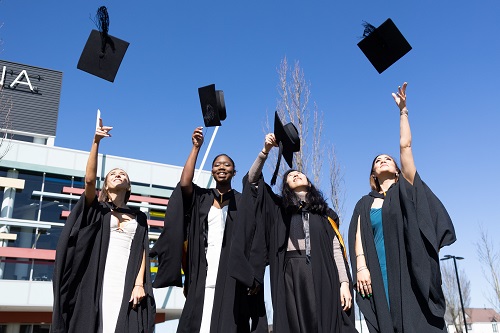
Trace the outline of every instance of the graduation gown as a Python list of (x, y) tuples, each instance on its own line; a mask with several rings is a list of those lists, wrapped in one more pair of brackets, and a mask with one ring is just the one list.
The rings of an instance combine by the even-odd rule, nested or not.
[[(89, 207), (85, 207), (85, 198), (83, 194), (72, 210), (62, 231), (57, 246), (53, 280), (54, 300), (51, 333), (80, 333), (97, 332), (99, 324), (100, 312), (100, 299), (106, 260), (113, 260), (107, 257), (107, 251), (109, 243), (111, 209), (99, 202), (96, 197)], [(151, 333), (154, 329), (156, 307), (154, 302), (151, 278), (149, 271), (149, 247), (147, 219), (144, 213), (138, 211), (136, 217), (138, 225), (132, 243), (126, 273), (124, 290), (115, 332), (146, 333)], [(134, 310), (129, 301), (142, 260), (144, 250), (146, 254), (146, 271), (144, 285), (146, 295)]]
[[(179, 184), (170, 198), (163, 231), (152, 250), (151, 255), (158, 256), (159, 268), (152, 287), (158, 288), (170, 286), (183, 286), (181, 270), (183, 255), (184, 241), (187, 240), (187, 250), (184, 269), (184, 285), (186, 300), (179, 323), (177, 332), (188, 333), (199, 331), (201, 323), (203, 308), (207, 267), (205, 252), (205, 243), (207, 239), (207, 221), (208, 213), (213, 204), (215, 189), (204, 189), (193, 184), (193, 194), (190, 202), (183, 197)], [(253, 296), (248, 296), (246, 287), (231, 277), (228, 267), (228, 262), (234, 230), (234, 226), (238, 223), (238, 204), (241, 194), (233, 189), (234, 195), (230, 197), (218, 270), (210, 331), (214, 333), (223, 332), (267, 332), (267, 320), (265, 316), (265, 309), (263, 293)], [(253, 321), (250, 328), (250, 317)]]
[(356, 272), (355, 239), (359, 215), (363, 251), (371, 277), (373, 297), (363, 299), (358, 293), (356, 297), (357, 303), (363, 313), (370, 332), (402, 332), (406, 333), (435, 332), (446, 332), (444, 317), (445, 309), (445, 301), (441, 286), (441, 278), (439, 262), (439, 248), (452, 244), (456, 239), (452, 221), (443, 205), (416, 172), (413, 186), (403, 177), (387, 191), (382, 208), (382, 219), (386, 258), (389, 300), (390, 308), (387, 302), (370, 219), (370, 209), (375, 197), (380, 197), (379, 193), (374, 191), (360, 199), (355, 207), (349, 230), (349, 243), (354, 281), (357, 281)]
[[(243, 215), (240, 219), (237, 241), (233, 242), (234, 251), (232, 255), (231, 264), (233, 276), (246, 285), (251, 286), (255, 281), (262, 282), (266, 263), (270, 265), (271, 292), (273, 307), (273, 331), (277, 333), (291, 333), (286, 306), (285, 273), (285, 256), (287, 248), (291, 215), (287, 214), (281, 204), (281, 200), (261, 178), (257, 188), (247, 182), (244, 186), (240, 209)], [(356, 332), (354, 322), (354, 312), (352, 307), (348, 312), (344, 312), (340, 304), (340, 285), (337, 268), (333, 256), (333, 241), (335, 233), (326, 216), (321, 216), (311, 213), (309, 225), (311, 251), (310, 249), (313, 280), (305, 288), (309, 288), (313, 292), (316, 306), (319, 333), (341, 332)], [(338, 219), (335, 213), (336, 224)]]

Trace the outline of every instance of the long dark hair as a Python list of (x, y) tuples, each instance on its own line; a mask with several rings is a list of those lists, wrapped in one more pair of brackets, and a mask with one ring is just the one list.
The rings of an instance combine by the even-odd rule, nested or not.
[(373, 173), (375, 164), (376, 161), (379, 156), (385, 155), (392, 159), (394, 163), (396, 168), (396, 173), (395, 180), (397, 183), (399, 179), (399, 175), (401, 175), (401, 171), (396, 161), (391, 155), (385, 154), (380, 154), (376, 156), (375, 157), (372, 162), (370, 174), (370, 186), (372, 190), (379, 192), (381, 191), (381, 187), (378, 180), (374, 175)]
[[(328, 205), (325, 200), (321, 191), (316, 188), (310, 181), (307, 177), (309, 187), (306, 196), (307, 207), (310, 212), (320, 215), (327, 215)], [(288, 211), (291, 209), (295, 209), (300, 205), (300, 201), (298, 197), (295, 193), (289, 186), (286, 180), (289, 173), (296, 171), (301, 172), (295, 169), (291, 169), (284, 173), (282, 184), (282, 189), (281, 191), (282, 203), (285, 209)]]

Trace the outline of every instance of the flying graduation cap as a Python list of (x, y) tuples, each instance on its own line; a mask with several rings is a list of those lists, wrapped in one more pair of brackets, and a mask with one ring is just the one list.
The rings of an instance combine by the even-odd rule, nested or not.
[(378, 72), (380, 74), (401, 58), (412, 49), (412, 48), (391, 19), (389, 17), (383, 24), (376, 28), (370, 24), (366, 22), (363, 24), (365, 28), (363, 35), (364, 39), (361, 40), (357, 45), (365, 55)]
[(292, 168), (293, 162), (293, 153), (300, 151), (300, 138), (297, 130), (293, 123), (288, 123), (283, 125), (280, 119), (277, 111), (275, 112), (274, 129), (274, 134), (279, 148), (277, 164), (271, 180), (271, 185), (275, 185), (279, 169), (282, 155), (283, 156), (289, 167)]
[(226, 119), (226, 109), (225, 105), (224, 94), (222, 90), (215, 90), (215, 83), (210, 85), (198, 88), (199, 97), (204, 121), (205, 127), (221, 126), (221, 121)]
[(92, 30), (81, 55), (78, 63), (77, 68), (108, 81), (113, 82), (129, 45), (129, 43), (108, 34), (109, 24), (109, 17), (106, 6), (100, 6), (96, 15), (96, 24), (100, 31)]

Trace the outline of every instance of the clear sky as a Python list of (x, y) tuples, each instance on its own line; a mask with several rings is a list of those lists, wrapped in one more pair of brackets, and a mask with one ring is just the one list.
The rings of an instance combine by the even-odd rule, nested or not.
[[(345, 214), (349, 219), (356, 201), (369, 190), (368, 178), (371, 161), (376, 154), (383, 153), (399, 156), (399, 114), (390, 93), (406, 80), (415, 159), (420, 175), (445, 204), (454, 222), (458, 238), (455, 244), (441, 251), (441, 255), (448, 254), (466, 257), (460, 264), (472, 282), (472, 307), (488, 306), (483, 294), (485, 283), (473, 244), (479, 237), (478, 225), (482, 224), (496, 237), (500, 220), (499, 198), (495, 196), (499, 186), (499, 91), (495, 80), (500, 76), (500, 4), (498, 0), (388, 1), (142, 1), (112, 0), (35, 1), (1, 0), (0, 8), (1, 59), (62, 71), (63, 81), (56, 141), (57, 146), (83, 150), (89, 150), (94, 129), (96, 109), (100, 108), (105, 124), (114, 126), (113, 136), (101, 145), (102, 153), (183, 166), (190, 148), (192, 129), (202, 124), (197, 88), (212, 83), (224, 91), (228, 116), (217, 136), (208, 161), (222, 151), (232, 156), (239, 171), (235, 183), (236, 189), (263, 144), (263, 122), (276, 108), (278, 76), (276, 70), (285, 55), (291, 64), (298, 59), (311, 86), (311, 98), (324, 113), (324, 128), (337, 150), (337, 156), (343, 168), (346, 190)], [(128, 41), (130, 45), (114, 83), (107, 82), (77, 69), (76, 64), (94, 23), (90, 20), (100, 5), (106, 5), (110, 16), (110, 34)], [(414, 49), (382, 74), (378, 74), (356, 45), (363, 32), (362, 20), (377, 26), (391, 17)], [(348, 224), (345, 220), (340, 230), (346, 232)]]

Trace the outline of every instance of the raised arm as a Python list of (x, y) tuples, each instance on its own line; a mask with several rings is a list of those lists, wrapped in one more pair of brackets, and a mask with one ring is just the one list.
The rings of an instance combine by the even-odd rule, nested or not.
[(394, 99), (399, 108), (400, 112), (400, 153), (401, 169), (403, 176), (409, 183), (413, 184), (414, 179), (416, 171), (414, 160), (411, 147), (412, 139), (408, 116), (408, 110), (406, 106), (406, 91), (407, 83), (405, 82), (402, 87), (398, 87), (398, 93), (391, 93)]
[(202, 145), (204, 140), (203, 133), (203, 127), (197, 127), (194, 131), (192, 135), (192, 143), (193, 145), (187, 160), (182, 171), (180, 183), (182, 192), (184, 197), (191, 197), (193, 190), (193, 186), (192, 182), (194, 177), (194, 172), (196, 163), (200, 148)]
[(93, 140), (87, 163), (85, 177), (85, 202), (86, 206), (90, 205), (94, 199), (96, 194), (96, 181), (97, 175), (98, 155), (98, 151), (100, 140), (105, 137), (110, 137), (109, 131), (113, 128), (111, 127), (102, 125), (102, 119), (99, 119), (99, 127), (97, 127)]
[(259, 153), (256, 159), (252, 165), (249, 171), (249, 175), (248, 180), (249, 183), (256, 183), (260, 177), (263, 167), (264, 163), (267, 158), (269, 153), (272, 148), (277, 146), (276, 139), (274, 133), (268, 133), (265, 138), (264, 148)]

